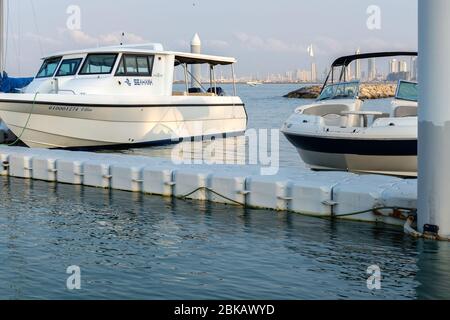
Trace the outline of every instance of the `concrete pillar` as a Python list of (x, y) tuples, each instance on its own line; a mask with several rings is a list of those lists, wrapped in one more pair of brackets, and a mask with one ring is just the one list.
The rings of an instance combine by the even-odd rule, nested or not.
[(425, 224), (437, 225), (440, 229), (440, 235), (444, 237), (450, 237), (450, 97), (449, 93), (450, 87), (450, 20), (447, 16), (450, 12), (450, 0), (419, 0), (419, 71), (420, 75), (419, 94), (419, 153), (418, 228), (422, 233)]
[[(191, 75), (192, 73), (191, 82), (191, 87), (194, 88), (199, 88), (202, 86), (197, 82), (202, 80), (201, 79), (201, 65), (195, 65), (195, 64), (191, 66)], [(201, 52), (201, 41), (199, 35), (196, 33), (192, 39), (191, 42), (191, 53), (200, 54)]]

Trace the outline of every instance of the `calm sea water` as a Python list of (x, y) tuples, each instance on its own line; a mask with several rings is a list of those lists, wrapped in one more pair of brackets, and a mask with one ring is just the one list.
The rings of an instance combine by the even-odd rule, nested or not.
[[(450, 298), (450, 244), (444, 243), (417, 241), (405, 236), (400, 228), (361, 223), (339, 222), (300, 216), (295, 214), (250, 210), (222, 205), (167, 199), (136, 194), (15, 179), (1, 178), (0, 225), (0, 298), (5, 299), (323, 299), (383, 299)], [(366, 284), (366, 269), (372, 265), (378, 265), (382, 272), (382, 290), (368, 291)], [(67, 266), (78, 265), (81, 269), (82, 290), (73, 292), (66, 289)]]
[[(238, 94), (246, 105), (247, 112), (249, 118), (248, 129), (254, 129), (259, 133), (260, 129), (268, 130), (267, 141), (271, 141), (271, 130), (275, 129), (279, 130), (283, 124), (297, 107), (311, 103), (311, 100), (299, 99), (289, 99), (282, 97), (289, 92), (299, 88), (299, 84), (272, 84), (253, 87), (242, 85), (238, 85)], [(120, 150), (102, 150), (102, 152), (110, 152), (155, 157), (172, 158), (173, 148), (182, 149), (184, 150), (183, 158), (191, 160), (211, 160), (210, 156), (207, 152), (199, 153), (194, 151), (199, 150), (188, 142), (188, 147), (171, 145), (158, 147)], [(305, 167), (296, 150), (280, 132), (279, 134), (279, 163), (280, 167)], [(248, 163), (249, 157), (248, 152), (245, 154), (239, 154), (240, 146), (249, 144), (243, 136), (236, 138), (229, 138), (223, 144), (223, 155), (215, 155), (216, 159), (233, 159), (240, 160), (245, 159)], [(364, 105), (364, 109), (370, 110), (374, 108), (385, 108), (386, 112), (389, 112), (390, 100), (378, 100), (376, 101), (367, 101)], [(226, 92), (234, 91), (230, 85), (222, 85)], [(204, 141), (203, 151), (207, 150), (211, 141)], [(184, 87), (180, 85), (179, 91), (183, 91)], [(272, 149), (269, 143), (268, 148)]]
[[(272, 129), (280, 129), (284, 122), (297, 107), (311, 102), (310, 100), (290, 99), (283, 98), (283, 95), (298, 88), (297, 84), (291, 85), (264, 85), (256, 87), (252, 87), (245, 85), (238, 85), (238, 94), (246, 105), (249, 120), (248, 129), (266, 129), (270, 131)], [(295, 149), (287, 140), (284, 136), (280, 134), (279, 151), (280, 167), (305, 167)], [(173, 144), (168, 146), (114, 151), (129, 154), (169, 158), (172, 156)], [(242, 144), (248, 143), (242, 138), (230, 138), (225, 145), (224, 154), (223, 158), (232, 159), (248, 159), (248, 155), (236, 154), (236, 150)], [(208, 155), (192, 152), (187, 158), (196, 160), (202, 158), (203, 160), (208, 159)], [(224, 85), (225, 92), (232, 92), (232, 87), (228, 85)], [(208, 145), (208, 141), (205, 144), (205, 150)], [(103, 152), (109, 152), (107, 149)], [(269, 142), (271, 137), (269, 134)], [(182, 148), (185, 150), (190, 148)]]
[[(324, 220), (287, 213), (279, 213), (191, 201), (183, 201), (123, 192), (0, 177), (0, 299), (388, 299), (419, 299), (450, 298), (450, 244), (411, 239), (403, 234), (401, 228), (371, 224)], [(301, 101), (281, 99), (281, 95), (290, 90), (290, 86), (269, 86), (265, 88), (242, 88), (241, 93), (247, 104), (251, 118), (250, 126), (277, 128)], [(69, 291), (66, 286), (66, 268), (74, 265), (81, 267), (81, 291)], [(367, 267), (378, 265), (382, 273), (381, 290), (372, 291), (367, 288)], [(283, 165), (300, 165), (294, 149), (285, 145)], [(170, 155), (170, 147), (130, 151), (150, 156)]]

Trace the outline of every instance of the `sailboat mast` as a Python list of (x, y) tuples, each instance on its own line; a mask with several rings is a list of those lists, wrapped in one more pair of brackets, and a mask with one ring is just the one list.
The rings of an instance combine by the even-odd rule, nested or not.
[(5, 71), (5, 19), (5, 0), (0, 0), (0, 78), (3, 74), (4, 69)]

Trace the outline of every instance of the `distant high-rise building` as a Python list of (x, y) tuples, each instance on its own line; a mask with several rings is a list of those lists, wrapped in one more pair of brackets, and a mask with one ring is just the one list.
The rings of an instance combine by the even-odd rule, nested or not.
[(408, 72), (408, 65), (406, 61), (399, 61), (399, 72)]
[(367, 79), (368, 81), (372, 81), (375, 80), (376, 76), (376, 62), (375, 58), (370, 58), (368, 61), (368, 75)]
[(312, 82), (316, 82), (317, 80), (317, 67), (315, 61), (315, 56), (313, 44), (312, 43), (309, 47), (308, 45), (307, 51), (310, 57), (311, 61), (311, 68), (310, 81)]
[(286, 74), (286, 79), (288, 82), (292, 82), (293, 80), (293, 72), (289, 71), (287, 71)]
[[(361, 60), (356, 60), (355, 77), (355, 79), (359, 80), (360, 78), (361, 80)], [(356, 55), (359, 55), (361, 53), (359, 48), (356, 52)]]
[(389, 61), (389, 73), (398, 73), (399, 71), (399, 61), (398, 63), (397, 59), (393, 59)]
[(311, 82), (317, 82), (317, 67), (315, 62), (312, 62), (311, 67)]
[(418, 79), (418, 64), (417, 57), (413, 57), (411, 63), (411, 79), (417, 81)]
[(352, 80), (353, 78), (352, 72), (351, 65), (348, 65), (346, 68), (345, 80), (346, 79), (348, 81)]

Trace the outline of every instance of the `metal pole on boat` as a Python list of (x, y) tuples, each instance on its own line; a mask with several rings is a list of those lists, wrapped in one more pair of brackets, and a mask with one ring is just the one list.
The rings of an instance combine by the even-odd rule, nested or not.
[[(201, 82), (201, 66), (197, 64), (193, 64), (191, 67), (191, 87), (194, 88), (201, 88), (201, 84), (198, 82)], [(201, 41), (199, 35), (196, 33), (192, 39), (191, 42), (191, 53), (198, 54), (202, 53), (201, 52)]]
[(439, 236), (446, 238), (450, 237), (450, 196), (449, 192), (450, 174), (450, 105), (448, 95), (448, 91), (450, 87), (450, 20), (448, 16), (450, 9), (450, 0), (419, 0), (419, 70), (420, 74), (419, 97), (419, 148), (418, 155), (419, 159), (418, 202), (418, 228), (420, 232), (432, 230), (434, 226), (439, 227)]
[(5, 71), (5, 65), (4, 67), (5, 60), (4, 55), (5, 57), (5, 16), (4, 12), (5, 6), (5, 2), (4, 0), (0, 0), (0, 78), (3, 74), (4, 69)]

